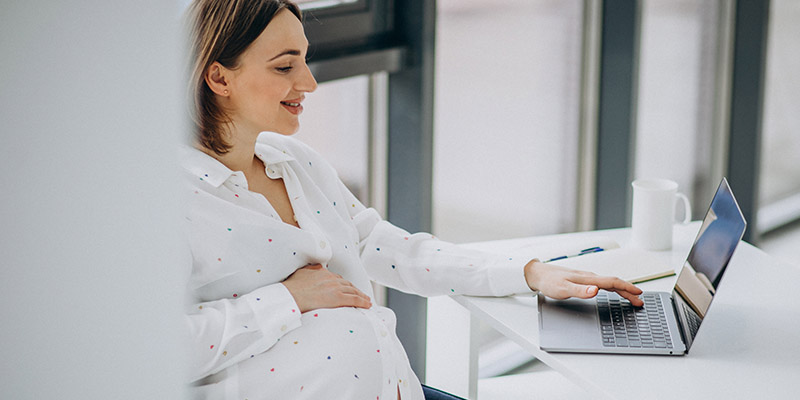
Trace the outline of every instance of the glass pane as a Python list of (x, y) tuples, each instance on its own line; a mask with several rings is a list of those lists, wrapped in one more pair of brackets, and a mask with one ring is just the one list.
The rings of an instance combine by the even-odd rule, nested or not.
[(800, 77), (797, 73), (800, 69), (800, 43), (797, 39), (800, 35), (800, 2), (792, 0), (773, 0), (770, 7), (770, 27), (768, 35), (768, 45), (761, 155), (759, 224), (763, 230), (768, 230), (791, 221), (800, 217), (800, 114)]
[(345, 184), (365, 205), (368, 192), (367, 181), (368, 156), (369, 80), (367, 76), (358, 76), (351, 78), (322, 83), (315, 92), (307, 94), (304, 103), (304, 112), (301, 117), (301, 127), (296, 137), (310, 146), (324, 157), (334, 167)]
[(576, 220), (578, 128), (582, 31), (582, 1), (510, 0), (488, 2), (473, 0), (441, 0), (439, 4), (436, 59), (436, 100), (434, 140), (434, 233), (445, 240), (460, 242), (509, 238), (574, 230)]
[(706, 2), (695, 0), (647, 0), (642, 3), (641, 34), (635, 164), (635, 178), (659, 177), (675, 180), (679, 185), (679, 190), (692, 199), (693, 215), (702, 215), (708, 205), (709, 187), (716, 187), (717, 182), (710, 183), (712, 168), (712, 128), (714, 104), (714, 78), (718, 44), (717, 29), (719, 9), (716, 2)]

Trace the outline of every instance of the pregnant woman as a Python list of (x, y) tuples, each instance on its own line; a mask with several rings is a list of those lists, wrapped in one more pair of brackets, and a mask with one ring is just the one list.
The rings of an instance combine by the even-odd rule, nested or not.
[(281, 0), (196, 0), (188, 11), (191, 45), (192, 143), (181, 151), (185, 183), (187, 232), (192, 258), (187, 261), (188, 317), (192, 340), (192, 389), (196, 399), (387, 399), (420, 400), (425, 396), (395, 332), (395, 317), (391, 310), (375, 305), (370, 281), (422, 296), (457, 294), (500, 296), (536, 290), (554, 298), (593, 297), (599, 288), (616, 291), (638, 305), (639, 289), (617, 278), (601, 277), (530, 260), (466, 250), (423, 233), (411, 234), (382, 219), (375, 210), (362, 205), (341, 182), (333, 168), (311, 149), (290, 136), (298, 130), (304, 96), (318, 86), (305, 62), (308, 45), (297, 5)]

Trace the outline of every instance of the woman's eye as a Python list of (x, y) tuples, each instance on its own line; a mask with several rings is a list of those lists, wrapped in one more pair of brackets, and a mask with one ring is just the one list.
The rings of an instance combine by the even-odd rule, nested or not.
[(287, 73), (292, 70), (292, 66), (289, 66), (285, 67), (280, 67), (276, 68), (277, 71), (283, 73)]

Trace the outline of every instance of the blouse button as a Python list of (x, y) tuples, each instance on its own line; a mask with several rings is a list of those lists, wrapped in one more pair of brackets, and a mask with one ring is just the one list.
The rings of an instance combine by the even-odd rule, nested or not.
[(320, 248), (325, 249), (327, 245), (325, 241), (321, 241), (319, 245), (320, 245)]

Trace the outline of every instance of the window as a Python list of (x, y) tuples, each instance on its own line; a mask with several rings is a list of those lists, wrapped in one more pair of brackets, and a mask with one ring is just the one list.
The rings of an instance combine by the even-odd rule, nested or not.
[(296, 137), (309, 145), (323, 156), (337, 171), (343, 182), (360, 201), (368, 205), (369, 192), (367, 168), (369, 164), (368, 138), (369, 134), (368, 77), (364, 76), (355, 77), (322, 83), (314, 93), (308, 94), (304, 106), (306, 112), (301, 117), (301, 127)]
[(434, 147), (434, 233), (445, 240), (460, 242), (499, 239), (571, 231), (575, 229), (582, 24), (583, 3), (579, 1), (554, 2), (550, 1), (508, 0), (495, 2), (444, 0), (439, 2), (436, 63), (436, 101)]
[(800, 156), (800, 119), (796, 111), (800, 106), (800, 79), (796, 72), (800, 67), (800, 47), (796, 39), (800, 34), (800, 26), (796, 23), (800, 17), (800, 3), (787, 0), (772, 0), (770, 8), (770, 27), (768, 35), (768, 46), (762, 139), (759, 200), (758, 229), (763, 233), (791, 222), (800, 219), (800, 170), (797, 166), (797, 161)]
[(382, 1), (372, 0), (306, 0), (299, 3), (304, 12), (305, 30), (311, 45), (312, 59), (316, 58), (325, 59), (339, 57), (356, 52), (363, 52), (368, 49), (374, 49), (386, 47), (392, 32), (394, 19), (393, 14), (393, 2), (386, 0)]
[(642, 3), (638, 104), (636, 143), (635, 177), (662, 177), (678, 181), (680, 191), (692, 199), (693, 215), (701, 215), (705, 212), (709, 195), (718, 182), (712, 175), (713, 129), (714, 98), (718, 40), (717, 32), (719, 7), (717, 2), (658, 0), (647, 0)]

